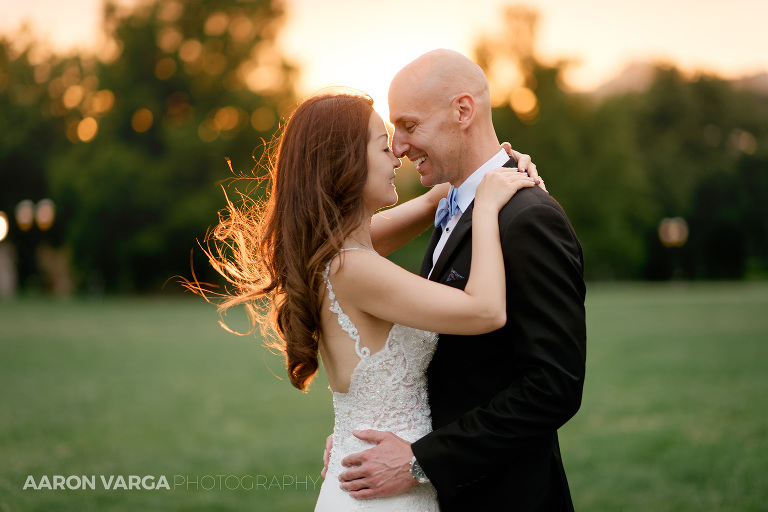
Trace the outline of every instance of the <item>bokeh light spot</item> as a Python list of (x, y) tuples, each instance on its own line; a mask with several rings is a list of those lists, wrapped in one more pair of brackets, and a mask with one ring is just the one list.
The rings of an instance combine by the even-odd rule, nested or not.
[(519, 118), (524, 121), (529, 121), (535, 119), (538, 114), (539, 109), (538, 104), (538, 100), (534, 92), (530, 89), (526, 87), (516, 87), (511, 93), (509, 99), (511, 107)]
[(0, 243), (7, 237), (9, 230), (9, 223), (7, 215), (2, 211), (0, 211)]
[(184, 6), (180, 2), (170, 1), (160, 2), (160, 8), (158, 12), (158, 18), (165, 21), (172, 22), (179, 20), (183, 14), (184, 10)]
[(98, 129), (98, 124), (95, 118), (91, 117), (87, 117), (78, 123), (77, 128), (77, 136), (81, 141), (86, 142), (90, 142), (96, 136)]
[(32, 228), (34, 221), (34, 212), (35, 208), (34, 203), (30, 200), (23, 200), (16, 206), (15, 213), (16, 223), (21, 231), (27, 231)]
[(79, 85), (72, 85), (66, 89), (62, 98), (62, 101), (65, 107), (69, 109), (72, 109), (78, 106), (81, 102), (84, 96), (84, 88)]
[(111, 64), (119, 58), (123, 50), (123, 42), (111, 39), (101, 46), (98, 55), (98, 60), (105, 64)]
[(753, 154), (757, 149), (757, 140), (751, 133), (737, 128), (732, 130), (729, 135), (728, 145), (732, 151), (741, 152), (748, 154)]
[(229, 29), (230, 34), (235, 41), (242, 42), (250, 40), (254, 34), (254, 25), (251, 20), (244, 16), (237, 16), (230, 22)]
[(93, 96), (91, 100), (91, 105), (94, 111), (98, 113), (104, 113), (108, 111), (113, 107), (115, 99), (114, 93), (109, 90), (102, 90), (96, 92)]
[(264, 132), (270, 130), (273, 126), (276, 120), (276, 116), (272, 109), (265, 107), (260, 107), (252, 113), (250, 121), (255, 130)]
[(142, 108), (137, 110), (132, 116), (131, 125), (134, 130), (139, 133), (143, 133), (150, 129), (153, 123), (154, 118), (152, 112), (146, 108)]
[(682, 217), (676, 217), (674, 218), (665, 218), (660, 222), (658, 232), (661, 243), (666, 247), (682, 247), (686, 242), (689, 235), (688, 223)]
[(191, 39), (184, 42), (179, 49), (179, 56), (183, 61), (188, 63), (197, 60), (200, 56), (202, 52), (202, 46), (200, 42), (193, 39)]
[(208, 119), (200, 124), (198, 130), (198, 135), (201, 140), (208, 143), (214, 141), (218, 137), (219, 133), (219, 127), (213, 119)]
[(171, 53), (177, 50), (183, 39), (183, 35), (176, 27), (167, 27), (160, 31), (157, 38), (157, 44), (160, 49), (167, 53)]
[(156, 63), (155, 70), (155, 74), (158, 79), (162, 80), (166, 80), (172, 77), (175, 73), (177, 69), (177, 65), (175, 60), (171, 58), (167, 57), (162, 59)]
[(250, 89), (255, 92), (268, 93), (272, 91), (279, 90), (282, 84), (282, 80), (283, 76), (280, 70), (272, 67), (258, 67), (248, 72), (245, 78), (245, 82)]
[(750, 154), (754, 154), (757, 148), (757, 142), (755, 138), (751, 133), (747, 132), (741, 132), (739, 139), (739, 146), (741, 150), (745, 153)]
[(229, 19), (226, 13), (222, 12), (217, 12), (209, 16), (205, 23), (204, 28), (205, 33), (210, 36), (217, 36), (223, 34), (227, 30), (229, 23)]
[(46, 198), (38, 202), (35, 213), (35, 221), (38, 228), (42, 231), (46, 231), (52, 226), (55, 215), (55, 206), (52, 200)]
[(237, 109), (231, 106), (227, 106), (218, 110), (214, 116), (214, 121), (219, 128), (224, 131), (231, 130), (237, 127), (240, 117)]

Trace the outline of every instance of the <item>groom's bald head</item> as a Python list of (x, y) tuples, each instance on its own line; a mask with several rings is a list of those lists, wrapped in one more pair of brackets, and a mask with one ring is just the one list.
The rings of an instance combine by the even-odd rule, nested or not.
[(448, 104), (458, 95), (466, 93), (471, 94), (480, 108), (487, 111), (487, 115), (490, 116), (490, 94), (488, 81), (482, 69), (475, 63), (465, 56), (455, 51), (443, 49), (437, 49), (422, 55), (404, 67), (396, 74), (391, 83), (389, 93), (390, 101), (404, 95), (411, 96), (418, 96), (420, 101), (432, 101), (442, 105)]

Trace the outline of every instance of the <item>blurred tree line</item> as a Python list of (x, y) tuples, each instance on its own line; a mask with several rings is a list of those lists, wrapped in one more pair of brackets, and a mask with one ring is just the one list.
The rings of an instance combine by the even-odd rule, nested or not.
[(475, 60), (487, 71), (495, 104), (494, 121), (499, 136), (511, 142), (513, 147), (532, 155), (551, 193), (565, 208), (583, 245), (588, 279), (732, 279), (768, 277), (768, 91), (749, 90), (712, 76), (689, 78), (673, 66), (657, 65), (644, 85), (640, 76), (620, 90), (607, 96), (566, 93), (561, 81), (568, 62), (546, 67), (535, 58), (536, 12), (524, 7), (509, 7), (503, 32), (485, 37), (476, 46)]
[[(172, 275), (190, 275), (190, 254), (224, 205), (221, 187), (234, 177), (225, 158), (239, 172), (251, 170), (278, 125), (297, 100), (292, 84), (296, 72), (281, 56), (274, 44), (283, 15), (279, 2), (226, 0), (191, 2), (162, 0), (125, 11), (109, 3), (104, 10), (104, 36), (97, 55), (60, 56), (46, 51), (31, 37), (0, 40), (0, 207), (11, 219), (7, 244), (15, 248), (21, 287), (56, 287), (56, 275), (70, 275), (69, 290), (156, 291)], [(658, 67), (648, 86), (605, 96), (568, 93), (560, 82), (567, 63), (545, 66), (535, 58), (536, 12), (522, 8), (509, 8), (503, 33), (479, 41), (474, 56), (491, 80), (497, 133), (515, 148), (532, 155), (553, 196), (564, 206), (583, 244), (588, 279), (744, 278), (768, 276), (768, 149), (768, 94), (740, 88), (715, 77), (688, 78), (673, 67)], [(14, 210), (23, 199), (37, 201), (52, 198), (57, 213), (51, 228), (21, 227), (13, 220)], [(398, 262), (417, 269), (422, 247), (400, 253)], [(200, 259), (193, 266), (204, 280), (207, 264)]]
[[(190, 251), (217, 220), (217, 211), (225, 205), (222, 190), (218, 186), (235, 177), (230, 168), (247, 175), (265, 148), (260, 139), (268, 141), (278, 126), (280, 114), (291, 108), (296, 98), (292, 85), (295, 71), (281, 56), (274, 43), (284, 14), (278, 1), (211, 0), (196, 2), (161, 0), (128, 9), (108, 2), (104, 7), (103, 38), (96, 55), (59, 56), (45, 50), (31, 36), (26, 40), (0, 39), (0, 211), (12, 211), (21, 200), (53, 199), (57, 217), (48, 231), (12, 223), (8, 240), (15, 245), (21, 284), (50, 287), (56, 283), (35, 282), (41, 272), (54, 281), (58, 276), (44, 267), (62, 267), (55, 260), (65, 260), (77, 288), (126, 291), (157, 290), (171, 275), (190, 275)], [(202, 272), (208, 265), (200, 261), (194, 268)]]

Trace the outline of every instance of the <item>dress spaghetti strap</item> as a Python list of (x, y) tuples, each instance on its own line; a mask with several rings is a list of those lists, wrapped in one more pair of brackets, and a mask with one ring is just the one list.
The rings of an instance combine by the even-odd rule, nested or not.
[(372, 353), (368, 347), (361, 347), (361, 342), (359, 332), (357, 328), (348, 316), (342, 309), (336, 298), (334, 291), (329, 278), (330, 268), (331, 263), (334, 258), (343, 252), (354, 250), (373, 252), (368, 249), (354, 247), (352, 248), (346, 248), (342, 249), (327, 262), (323, 275), (324, 282), (327, 289), (330, 302), (330, 311), (336, 314), (338, 322), (341, 327), (355, 343), (355, 350), (358, 356), (362, 359), (369, 357)]

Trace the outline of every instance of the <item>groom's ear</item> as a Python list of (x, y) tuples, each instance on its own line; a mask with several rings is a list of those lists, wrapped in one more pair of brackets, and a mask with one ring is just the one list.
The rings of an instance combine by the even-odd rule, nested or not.
[(475, 99), (470, 93), (462, 93), (453, 100), (453, 104), (455, 119), (459, 124), (461, 129), (465, 129), (471, 125), (475, 117), (477, 109)]

